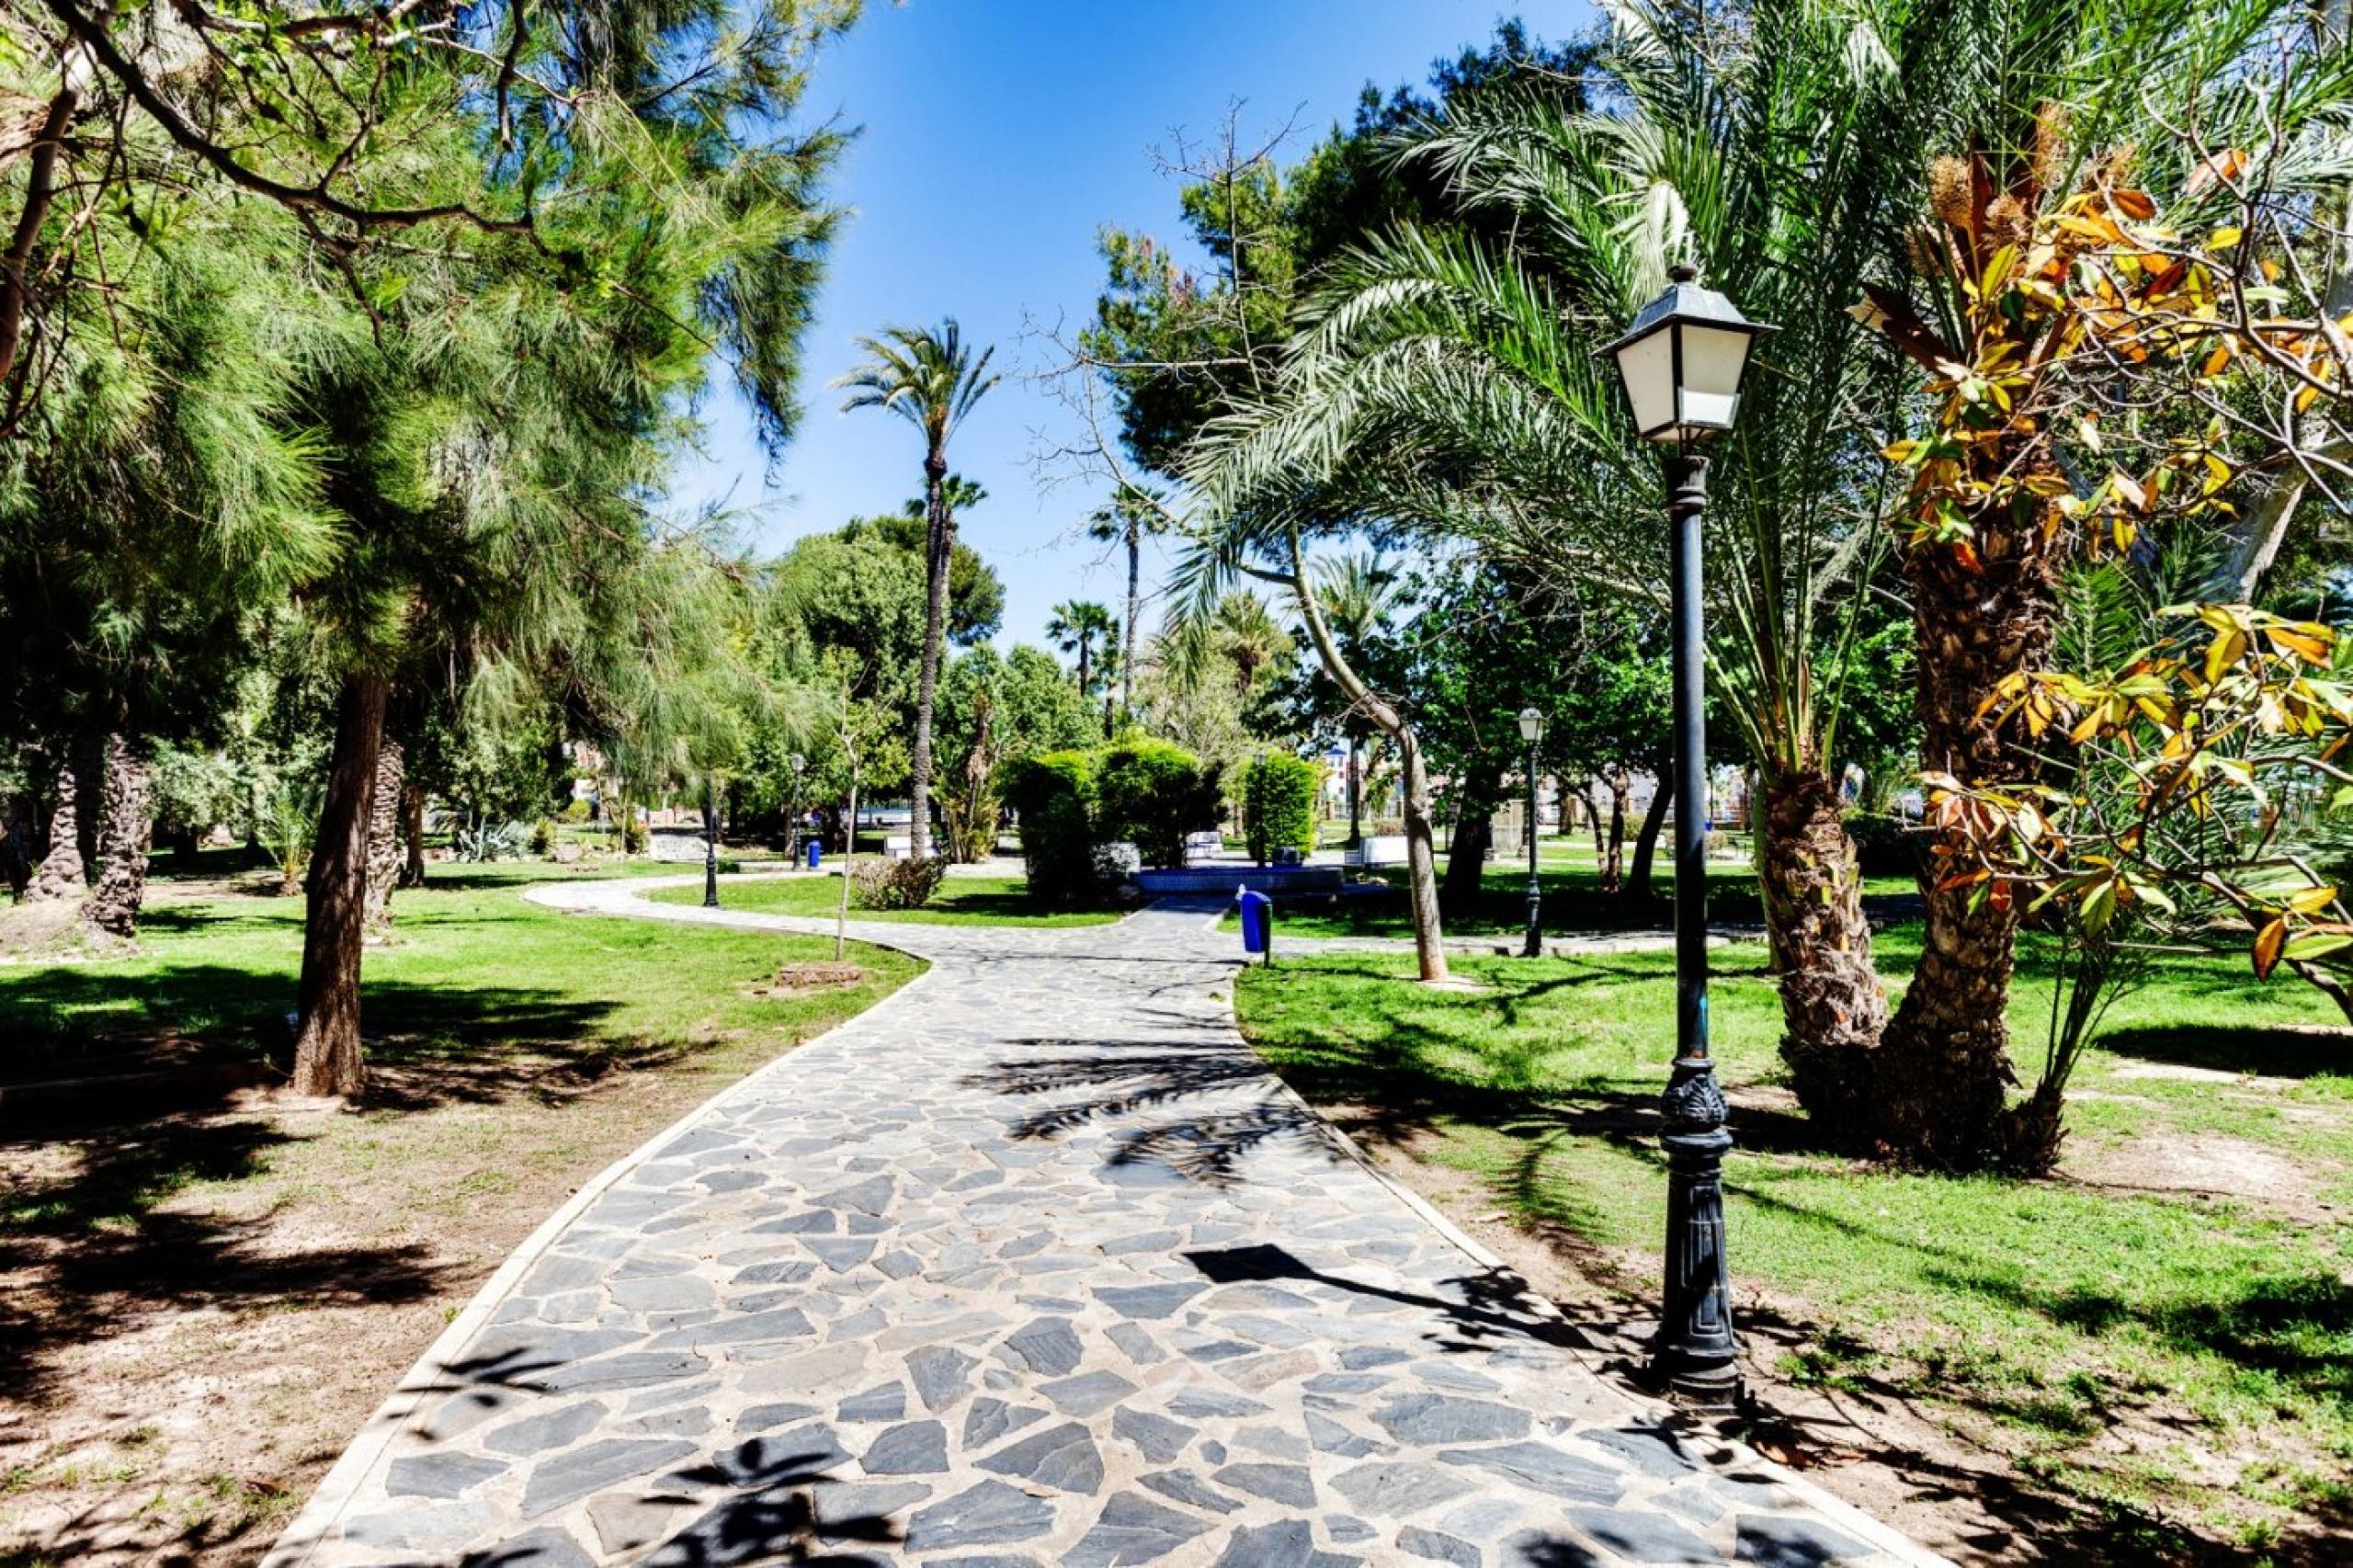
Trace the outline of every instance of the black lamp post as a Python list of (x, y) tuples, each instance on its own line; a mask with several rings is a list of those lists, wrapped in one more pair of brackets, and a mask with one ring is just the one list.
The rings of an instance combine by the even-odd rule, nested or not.
[(1676, 844), (1677, 1054), (1661, 1103), (1669, 1185), (1663, 1313), (1652, 1366), (1679, 1400), (1704, 1408), (1729, 1408), (1741, 1390), (1725, 1255), (1721, 1176), (1722, 1157), (1732, 1145), (1726, 1106), (1710, 1057), (1706, 940), (1701, 528), (1707, 465), (1690, 445), (1733, 426), (1753, 340), (1775, 328), (1746, 320), (1721, 293), (1699, 286), (1695, 268), (1678, 265), (1666, 291), (1643, 308), (1625, 335), (1599, 352), (1614, 360), (1625, 383), (1635, 426), (1644, 440), (1674, 444), (1665, 464), (1670, 521)]
[(702, 907), (713, 909), (720, 908), (717, 877), (719, 831), (714, 777), (706, 772), (702, 813), (706, 831), (705, 885)]
[(1519, 730), (1528, 745), (1526, 831), (1528, 867), (1526, 937), (1523, 956), (1530, 958), (1540, 957), (1540, 892), (1538, 836), (1538, 792), (1539, 750), (1545, 729), (1544, 714), (1532, 706), (1523, 710), (1518, 719)]

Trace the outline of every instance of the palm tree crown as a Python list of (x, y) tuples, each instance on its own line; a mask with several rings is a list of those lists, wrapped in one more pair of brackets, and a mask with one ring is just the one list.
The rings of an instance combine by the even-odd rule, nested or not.
[(846, 391), (845, 412), (874, 407), (896, 413), (923, 432), (928, 456), (941, 459), (953, 434), (978, 402), (1003, 379), (989, 369), (995, 347), (983, 347), (976, 358), (952, 316), (935, 327), (892, 327), (857, 341), (868, 358), (831, 384)]

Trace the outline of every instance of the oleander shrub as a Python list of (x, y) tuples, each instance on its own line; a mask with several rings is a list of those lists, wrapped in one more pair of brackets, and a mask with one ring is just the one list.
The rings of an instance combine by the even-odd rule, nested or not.
[(858, 863), (852, 870), (851, 901), (860, 908), (879, 911), (920, 909), (936, 894), (946, 875), (947, 860), (938, 857), (912, 858), (902, 859), (870, 860)]

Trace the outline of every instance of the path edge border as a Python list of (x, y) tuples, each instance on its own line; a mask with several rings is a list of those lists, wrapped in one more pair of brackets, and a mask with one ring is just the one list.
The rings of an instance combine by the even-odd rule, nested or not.
[[(1387, 1171), (1348, 1133), (1302, 1096), (1278, 1071), (1259, 1058), (1279, 1096), (1297, 1107), (1344, 1153), (1408, 1210), (1483, 1269), (1518, 1275), (1512, 1265), (1465, 1232), (1427, 1199)], [(1756, 1466), (1826, 1517), (1915, 1568), (1954, 1568), (1952, 1561), (1738, 1439), (1726, 1437), (1720, 1439), (1743, 1450)], [(1239, 979), (1247, 963), (1236, 967), (1235, 983), (1228, 988), (1227, 1002), (1233, 1028), (1243, 1048), (1257, 1054), (1240, 1025), (1238, 1008)], [(1523, 1299), (1543, 1315), (1567, 1321), (1558, 1305), (1521, 1279)], [(1608, 1380), (1628, 1396), (1668, 1413), (1672, 1407), (1613, 1377)], [(1222, 918), (1222, 911), (1211, 924), (1213, 930)], [(1593, 1376), (1609, 1377), (1597, 1369)]]
[[(783, 1067), (804, 1050), (852, 1023), (872, 1017), (926, 983), (936, 970), (935, 960), (897, 944), (860, 937), (854, 940), (900, 953), (926, 965), (924, 971), (871, 1006), (785, 1051), (715, 1092), (585, 1181), (517, 1244), (413, 1364), (355, 1434), (293, 1519), (261, 1559), (257, 1568), (298, 1568), (310, 1561), (350, 1507), (359, 1489), (392, 1442), (414, 1426), (429, 1395), (440, 1392), (438, 1376), (449, 1361), (487, 1324), (494, 1312), (575, 1219), (613, 1186), (676, 1138), (715, 1113), (724, 1100)], [(524, 899), (565, 915), (595, 918), (664, 918), (608, 910), (574, 908), (533, 898), (536, 888), (524, 890)], [(667, 886), (690, 884), (692, 878), (645, 877), (639, 895)], [(807, 933), (763, 926), (733, 926), (797, 937)], [(578, 879), (540, 886), (573, 887), (602, 879)], [(719, 921), (678, 921), (680, 925), (724, 926)]]

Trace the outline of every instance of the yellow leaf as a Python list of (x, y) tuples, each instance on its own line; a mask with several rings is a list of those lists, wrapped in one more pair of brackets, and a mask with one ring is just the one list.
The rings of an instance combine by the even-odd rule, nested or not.
[(2287, 921), (2284, 915), (2272, 919), (2259, 931), (2254, 943), (2252, 956), (2255, 973), (2258, 979), (2268, 979), (2279, 962), (2287, 937)]
[(2207, 243), (2207, 249), (2217, 252), (2228, 249), (2238, 244), (2243, 237), (2243, 230), (2236, 226), (2225, 226), (2215, 231)]

